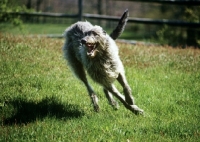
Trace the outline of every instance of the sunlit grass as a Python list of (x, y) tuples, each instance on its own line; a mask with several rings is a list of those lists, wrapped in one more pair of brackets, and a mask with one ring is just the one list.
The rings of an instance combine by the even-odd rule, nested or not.
[[(194, 141), (198, 141), (200, 137), (200, 95), (200, 50), (191, 48), (185, 49), (166, 47), (123, 44), (118, 44), (120, 48), (120, 55), (125, 67), (128, 81), (130, 85), (137, 104), (146, 111), (144, 116), (136, 116), (126, 109), (120, 103), (120, 109), (116, 111), (109, 106), (100, 86), (90, 80), (99, 97), (101, 110), (99, 113), (95, 113), (91, 104), (84, 85), (73, 76), (64, 61), (61, 48), (64, 42), (64, 39), (52, 39), (33, 37), (6, 35), (1, 34), (0, 37), (0, 124), (0, 141), (121, 141)], [(121, 92), (121, 87), (115, 83)]]
[(19, 26), (15, 26), (11, 24), (1, 23), (0, 26), (1, 32), (4, 32), (12, 34), (20, 35), (25, 34), (23, 35), (34, 34), (32, 35), (37, 34), (58, 34), (62, 35), (65, 29), (66, 28), (71, 24), (52, 24), (46, 23), (42, 24), (26, 23), (23, 24)]

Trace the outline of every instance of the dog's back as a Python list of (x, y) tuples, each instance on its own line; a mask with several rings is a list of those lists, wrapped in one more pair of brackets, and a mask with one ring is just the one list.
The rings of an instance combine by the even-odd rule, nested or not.
[[(73, 24), (65, 30), (64, 36), (66, 40), (64, 46), (63, 45), (63, 49), (65, 56), (65, 57), (68, 61), (69, 64), (72, 64), (70, 60), (74, 59), (72, 58), (77, 58), (77, 60), (81, 61), (81, 56), (79, 50), (80, 52), (81, 44), (81, 40), (85, 35), (83, 34), (88, 31), (94, 27), (90, 22), (84, 21), (86, 22), (80, 21), (74, 24)], [(128, 20), (128, 10), (126, 10), (120, 19), (118, 23), (118, 24), (115, 29), (111, 32), (110, 37), (114, 40), (118, 38), (124, 30), (125, 27)]]
[[(76, 41), (79, 39), (82, 39), (83, 35), (84, 37), (84, 32), (89, 31), (93, 26), (92, 24), (86, 21), (87, 22), (80, 22), (82, 21), (78, 22), (72, 25), (68, 28), (66, 29), (64, 35), (66, 39), (67, 37), (67, 40), (69, 40), (73, 42), (73, 40), (77, 40)], [(125, 27), (128, 20), (128, 18), (129, 12), (128, 14), (128, 9), (127, 9), (122, 16), (119, 21), (118, 24), (115, 29), (111, 32), (110, 37), (115, 40), (123, 33)], [(69, 39), (69, 37), (73, 37), (77, 39)]]

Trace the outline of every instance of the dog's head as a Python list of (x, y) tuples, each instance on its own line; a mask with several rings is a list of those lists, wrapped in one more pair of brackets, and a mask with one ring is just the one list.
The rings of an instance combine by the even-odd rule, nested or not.
[(81, 42), (87, 53), (87, 56), (91, 58), (94, 58), (98, 53), (99, 52), (102, 50), (104, 50), (106, 41), (106, 32), (99, 26), (94, 26), (92, 29), (86, 32), (85, 33), (85, 38), (84, 36), (81, 40)]

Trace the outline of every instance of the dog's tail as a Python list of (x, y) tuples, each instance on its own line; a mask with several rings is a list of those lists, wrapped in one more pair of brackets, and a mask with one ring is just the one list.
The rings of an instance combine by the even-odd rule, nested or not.
[(115, 40), (116, 39), (121, 35), (124, 30), (125, 27), (128, 20), (128, 17), (129, 13), (127, 8), (119, 21), (117, 26), (112, 32), (110, 35), (111, 38)]

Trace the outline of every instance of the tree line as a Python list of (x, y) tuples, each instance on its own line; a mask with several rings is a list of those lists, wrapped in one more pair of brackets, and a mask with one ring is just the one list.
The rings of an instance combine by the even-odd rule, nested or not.
[[(191, 22), (200, 23), (200, 6), (180, 5), (173, 5), (153, 3), (143, 3), (131, 1), (117, 1), (97, 0), (93, 1), (87, 0), (83, 0), (83, 13), (110, 15), (120, 16), (127, 7), (129, 9), (130, 17), (150, 18), (157, 19), (171, 19), (182, 20), (187, 22)], [(77, 13), (78, 9), (77, 5), (79, 0), (64, 0), (66, 1), (60, 0), (55, 1), (53, 0), (19, 0), (17, 1), (13, 0), (1, 0), (0, 5), (0, 22), (11, 22), (16, 25), (19, 25), (22, 21), (19, 16), (15, 15), (10, 15), (6, 12), (21, 12), (19, 11), (28, 12), (32, 11), (37, 12), (51, 12), (71, 14)], [(200, 45), (200, 29), (187, 28), (177, 28), (166, 26), (159, 27), (161, 26), (154, 26), (151, 30), (152, 35), (162, 42), (165, 43), (170, 44), (174, 43), (174, 45), (181, 43), (189, 45), (193, 45), (198, 46)], [(142, 30), (139, 28), (145, 29), (145, 26), (137, 25), (132, 23), (128, 28), (136, 30)], [(27, 20), (26, 18), (22, 20)]]

